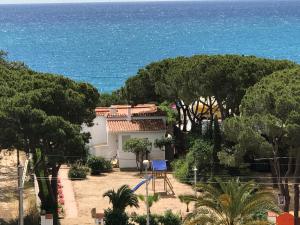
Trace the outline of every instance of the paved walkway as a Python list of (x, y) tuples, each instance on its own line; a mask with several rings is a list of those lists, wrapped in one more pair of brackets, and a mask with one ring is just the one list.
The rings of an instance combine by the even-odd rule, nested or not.
[(68, 172), (69, 170), (67, 166), (66, 165), (62, 165), (59, 171), (59, 178), (60, 176), (62, 187), (63, 185), (64, 202), (65, 218), (76, 218), (78, 217), (78, 213), (77, 204), (75, 198), (73, 187), (71, 180), (68, 179)]

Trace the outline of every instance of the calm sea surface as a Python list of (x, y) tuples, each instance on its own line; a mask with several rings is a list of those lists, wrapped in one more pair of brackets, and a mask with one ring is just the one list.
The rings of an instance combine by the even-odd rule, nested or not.
[(62, 74), (73, 79), (90, 82), (101, 91), (111, 91), (121, 86), (128, 77), (135, 74), (138, 69), (153, 61), (182, 55), (187, 56), (195, 54), (224, 54), (222, 53), (253, 55), (279, 59), (289, 59), (300, 63), (300, 1), (261, 1), (253, 2), (238, 1), (234, 2), (175, 2), (145, 3), (109, 3), (87, 4), (58, 4), (36, 5), (0, 5), (0, 48), (9, 52), (9, 59), (23, 61), (35, 70)]

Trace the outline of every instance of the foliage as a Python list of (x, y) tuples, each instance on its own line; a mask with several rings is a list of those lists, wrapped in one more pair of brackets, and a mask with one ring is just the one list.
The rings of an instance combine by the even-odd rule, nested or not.
[(186, 204), (187, 208), (186, 207), (186, 212), (189, 212), (189, 205), (191, 201), (191, 197), (187, 195), (179, 195), (178, 197), (180, 201), (181, 202)]
[(178, 112), (175, 110), (171, 108), (171, 104), (166, 101), (162, 102), (158, 107), (161, 111), (165, 112), (167, 117), (167, 122), (170, 126), (171, 125), (175, 124), (178, 116)]
[(166, 147), (164, 146), (172, 144), (173, 141), (172, 138), (168, 137), (163, 137), (159, 139), (157, 139), (155, 140), (154, 145), (156, 147), (162, 150), (163, 150), (163, 147)]
[[(300, 159), (300, 92), (300, 68), (293, 69), (277, 72), (263, 79), (259, 83), (248, 89), (243, 99), (241, 105), (242, 116), (228, 119), (224, 122), (223, 127), (226, 140), (230, 142), (232, 146), (229, 151), (220, 153), (221, 158), (231, 158), (230, 163), (236, 164), (239, 162), (243, 163), (244, 158), (268, 157), (272, 157), (273, 177), (276, 177), (279, 184), (281, 193), (285, 196), (286, 204), (283, 210), (288, 211), (290, 199), (288, 185), (283, 185), (283, 178), (285, 183), (289, 182), (289, 177), (295, 176), (295, 182), (298, 183), (297, 179), (300, 175), (298, 166), (292, 165), (299, 165)], [(287, 163), (278, 157), (289, 157), (288, 168), (283, 165)]]
[(108, 209), (104, 211), (104, 221), (106, 225), (134, 225), (129, 223), (129, 218), (127, 214), (124, 211), (120, 210), (116, 210)]
[(110, 190), (103, 194), (103, 197), (108, 197), (109, 199), (109, 201), (112, 205), (112, 210), (115, 211), (119, 211), (124, 212), (127, 206), (128, 207), (134, 207), (138, 208), (139, 207), (138, 200), (137, 196), (135, 195), (129, 187), (128, 185), (122, 185), (117, 191), (117, 192), (114, 190)]
[[(132, 217), (132, 221), (138, 224), (139, 225), (146, 225), (147, 223), (147, 215), (140, 215)], [(154, 215), (150, 214), (149, 217), (149, 219), (150, 225), (159, 225), (158, 220), (156, 215)]]
[(148, 139), (142, 138), (129, 138), (125, 143), (124, 147), (124, 151), (131, 152), (135, 154), (136, 155), (136, 159), (137, 167), (140, 171), (141, 173), (143, 168), (142, 163), (144, 159), (144, 157), (148, 158), (148, 154), (151, 150), (152, 144)]
[(87, 174), (89, 170), (87, 167), (79, 163), (74, 163), (76, 164), (72, 164), (70, 168), (68, 173), (68, 177), (72, 180), (79, 180), (86, 179)]
[(179, 158), (181, 159), (174, 160), (171, 164), (172, 170), (173, 168), (175, 178), (181, 182), (186, 183), (190, 182), (189, 181), (189, 177), (191, 176), (190, 172), (189, 163), (184, 159), (186, 158)]
[(112, 170), (112, 166), (110, 162), (110, 161), (105, 160), (103, 157), (90, 156), (87, 161), (87, 163), (88, 167), (91, 169), (91, 175), (98, 175), (104, 172), (107, 172)]
[[(158, 224), (165, 225), (181, 225), (182, 223), (180, 217), (172, 212), (171, 210), (167, 210), (164, 214), (165, 215), (153, 215), (151, 214), (149, 218), (150, 218), (150, 225), (160, 225)], [(147, 216), (146, 215), (142, 215), (140, 216), (136, 216), (132, 217), (133, 222), (137, 223), (139, 225), (146, 225)]]
[[(187, 122), (185, 118), (189, 118), (193, 127), (201, 126), (204, 115), (208, 112), (198, 113), (190, 106), (204, 103), (208, 111), (213, 113), (208, 119), (212, 120), (214, 115), (213, 110), (212, 110), (215, 103), (221, 113), (222, 119), (235, 115), (240, 115), (239, 106), (247, 88), (251, 87), (262, 78), (273, 73), (274, 71), (278, 71), (296, 66), (293, 62), (266, 59), (249, 56), (227, 55), (197, 55), (190, 57), (180, 57), (167, 59), (147, 65), (145, 68), (139, 70), (137, 74), (127, 80), (124, 87), (119, 90), (127, 101), (132, 104), (155, 102), (159, 104), (165, 101), (171, 102), (175, 102), (179, 114), (176, 121), (181, 124), (184, 131), (186, 130)], [(204, 98), (204, 101), (200, 100), (200, 96)], [(179, 116), (182, 112), (184, 116)], [(175, 118), (172, 116), (167, 118)]]
[(238, 180), (223, 181), (217, 178), (217, 184), (198, 184), (197, 188), (202, 191), (201, 195), (197, 197), (194, 196), (192, 199), (195, 203), (195, 210), (189, 214), (184, 224), (188, 225), (197, 224), (201, 224), (206, 225), (211, 224), (234, 225), (263, 224), (263, 223), (268, 224), (266, 221), (256, 220), (253, 217), (256, 212), (265, 210), (278, 212), (279, 210), (274, 201), (274, 197), (272, 193), (268, 191), (260, 189), (252, 182), (243, 183)]
[(150, 214), (150, 210), (154, 203), (158, 202), (160, 199), (160, 195), (156, 193), (152, 194), (154, 195), (148, 195), (148, 197), (147, 197), (143, 195), (138, 195), (138, 198), (145, 203), (146, 206), (148, 203), (149, 208), (149, 212)]
[(114, 91), (111, 93), (101, 93), (99, 102), (98, 106), (105, 107), (110, 107), (112, 105), (126, 104), (127, 103), (125, 99), (123, 99), (121, 91), (116, 90), (118, 91)]
[(188, 183), (192, 181), (193, 175), (193, 168), (196, 166), (198, 170), (198, 173), (202, 175), (202, 176), (210, 172), (211, 164), (212, 160), (213, 146), (208, 142), (202, 139), (197, 138), (195, 139), (190, 140), (190, 147), (188, 152), (184, 158), (179, 159), (172, 162), (172, 167), (174, 171), (174, 174), (177, 179), (182, 182)]
[(163, 216), (158, 216), (158, 222), (162, 224), (163, 225), (180, 225), (182, 224), (181, 217), (180, 219), (179, 215), (172, 213), (172, 211), (171, 210), (167, 210), (164, 214)]
[[(55, 219), (54, 223), (56, 223), (57, 201), (57, 175), (61, 164), (63, 163), (75, 161), (80, 158), (84, 158), (87, 152), (86, 145), (89, 139), (90, 135), (81, 131), (82, 124), (92, 125), (92, 122), (95, 116), (95, 108), (99, 98), (98, 91), (92, 86), (86, 83), (78, 83), (64, 77), (48, 74), (38, 73), (31, 70), (19, 63), (9, 62), (2, 57), (0, 61), (0, 149), (6, 148), (11, 149), (17, 148), (32, 153), (36, 163), (35, 171), (36, 175), (43, 174), (43, 177), (51, 177), (51, 180), (38, 180), (39, 187), (41, 191), (39, 195), (42, 205), (42, 209), (53, 212)], [(47, 196), (42, 194), (47, 192)], [(39, 155), (35, 154), (39, 151)], [(48, 171), (52, 171), (50, 175)]]

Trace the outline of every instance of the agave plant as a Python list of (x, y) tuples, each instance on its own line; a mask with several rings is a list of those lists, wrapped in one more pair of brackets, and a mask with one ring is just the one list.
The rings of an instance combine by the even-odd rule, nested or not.
[(254, 182), (249, 182), (243, 183), (238, 180), (231, 180), (224, 182), (218, 179), (216, 185), (210, 184), (198, 184), (197, 186), (203, 193), (199, 196), (189, 197), (193, 201), (195, 201), (195, 210), (187, 216), (184, 224), (187, 225), (250, 225), (266, 225), (271, 223), (263, 220), (258, 220), (254, 219), (254, 213), (261, 211), (269, 211), (278, 212), (279, 209), (275, 203), (274, 195), (270, 192), (265, 190), (259, 190)]

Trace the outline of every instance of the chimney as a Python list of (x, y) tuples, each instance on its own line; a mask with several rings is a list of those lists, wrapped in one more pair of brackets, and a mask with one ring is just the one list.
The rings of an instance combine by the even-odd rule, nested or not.
[(113, 114), (117, 114), (117, 109), (113, 106), (112, 106), (108, 109), (110, 109), (110, 114), (115, 115)]
[(128, 106), (128, 113), (127, 114), (128, 120), (131, 120), (132, 116), (132, 114), (131, 109), (132, 111), (131, 106)]

